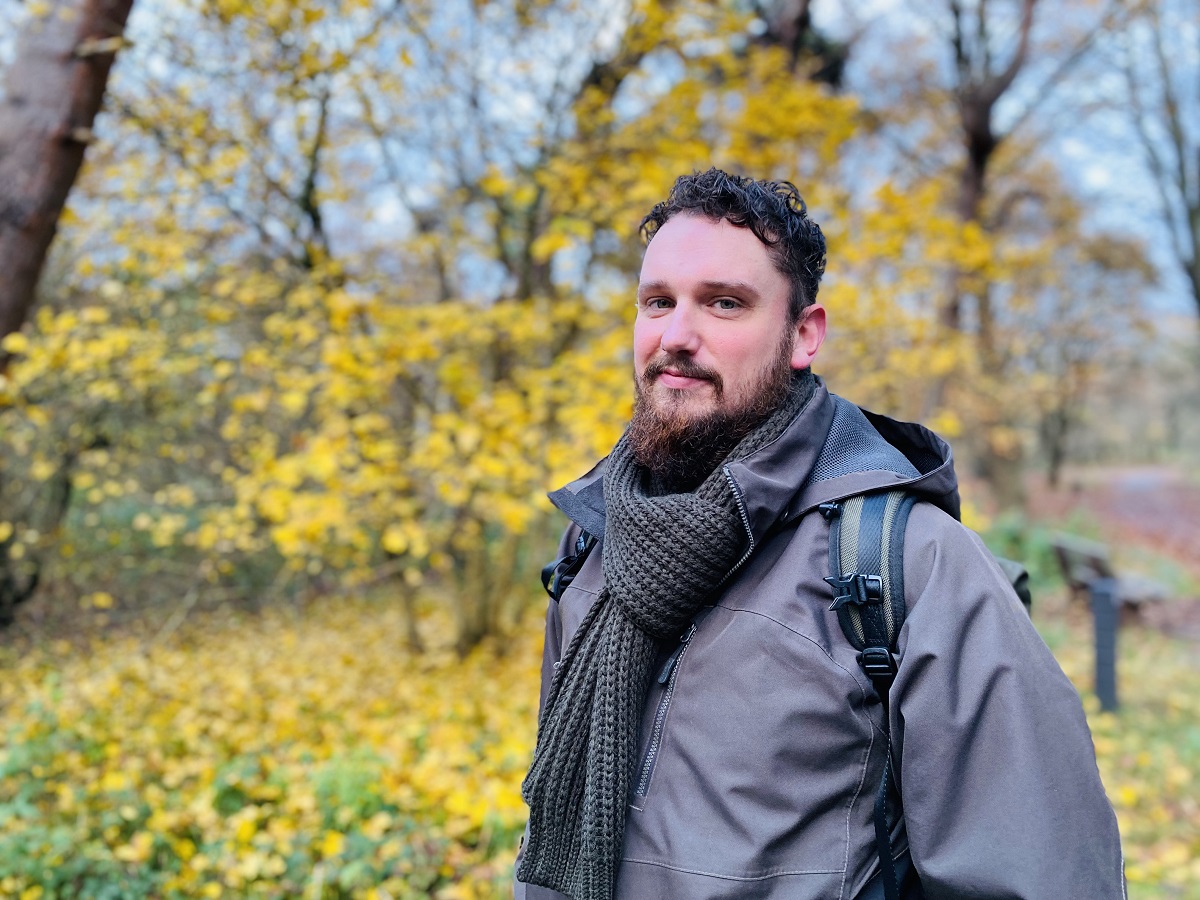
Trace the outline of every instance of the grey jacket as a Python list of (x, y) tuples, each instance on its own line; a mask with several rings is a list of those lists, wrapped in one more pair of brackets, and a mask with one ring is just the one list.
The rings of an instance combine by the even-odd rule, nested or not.
[[(926, 898), (1123, 899), (1123, 863), (1114, 813), (1104, 794), (1079, 697), (1038, 635), (1002, 573), (977, 537), (957, 522), (958, 496), (949, 447), (924, 428), (864, 413), (821, 387), (779, 440), (728, 468), (741, 497), (753, 553), (675, 648), (666, 648), (641, 721), (641, 766), (631, 795), (617, 886), (617, 900), (833, 900), (849, 900), (878, 884), (872, 808), (886, 753), (877, 698), (829, 607), (828, 524), (815, 510), (819, 504), (871, 490), (902, 486), (921, 495), (906, 529), (904, 574), (908, 615), (899, 637), (899, 672), (890, 695), (893, 747), (903, 811), (893, 833), (895, 852), (910, 855)], [(554, 664), (604, 585), (598, 545), (548, 615), (543, 672), (543, 702)], [(568, 547), (581, 527), (603, 539), (602, 465), (551, 497), (574, 522), (563, 541)], [(556, 891), (516, 883), (517, 900), (558, 900)]]

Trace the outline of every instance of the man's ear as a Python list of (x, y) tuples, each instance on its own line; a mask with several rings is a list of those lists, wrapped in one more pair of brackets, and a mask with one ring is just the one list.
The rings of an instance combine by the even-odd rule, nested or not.
[(817, 354), (824, 340), (826, 332), (826, 311), (820, 304), (813, 304), (805, 309), (795, 326), (796, 330), (795, 341), (791, 358), (791, 369), (800, 370), (809, 367)]

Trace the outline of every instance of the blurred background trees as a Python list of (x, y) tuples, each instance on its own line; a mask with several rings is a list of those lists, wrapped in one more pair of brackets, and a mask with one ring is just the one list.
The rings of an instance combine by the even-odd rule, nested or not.
[[(542, 593), (536, 581), (563, 524), (544, 493), (587, 470), (617, 440), (631, 409), (629, 340), (642, 217), (681, 173), (713, 165), (796, 182), (830, 241), (823, 292), (832, 328), (816, 369), (833, 390), (872, 409), (932, 425), (954, 443), (970, 523), (1035, 572), (1035, 623), (1085, 699), (1102, 776), (1119, 818), (1132, 897), (1197, 896), (1200, 745), (1195, 659), (1200, 511), (1200, 307), (1195, 304), (1199, 26), (1195, 0), (160, 0), (58, 0), (0, 0), (0, 594), (0, 709), (0, 895), (24, 897), (484, 898), (506, 896), (525, 813), (518, 788), (534, 745)], [(1101, 714), (1089, 695), (1090, 621), (1051, 586), (1051, 529), (1066, 524), (1111, 542), (1119, 559), (1170, 583), (1162, 620), (1129, 627), (1121, 641), (1122, 711)]]
[[(83, 170), (63, 214), (32, 312), (5, 329), (0, 415), (0, 618), (24, 598), (37, 619), (139, 611), (168, 629), (194, 604), (250, 604), (383, 584), (413, 611), (417, 595), (441, 597), (456, 613), (462, 650), (514, 620), (558, 526), (543, 493), (587, 469), (617, 439), (630, 410), (628, 335), (640, 248), (636, 224), (680, 173), (713, 165), (796, 182), (830, 240), (830, 266), (824, 291), (834, 328), (819, 369), (834, 390), (879, 411), (925, 420), (953, 440), (982, 487), (971, 498), (978, 508), (1020, 507), (1028, 473), (1043, 467), (1053, 482), (1071, 457), (1184, 453), (1193, 428), (1185, 329), (1164, 330), (1162, 256), (1075, 179), (1063, 134), (1091, 114), (1096, 67), (1115, 76), (1108, 110), (1125, 106), (1174, 229), (1176, 262), (1195, 268), (1193, 98), (1184, 101), (1156, 4), (947, 1), (870, 17), (832, 3), (664, 0), (598, 4), (560, 0), (267, 0), (138, 0), (126, 37), (80, 59), (80, 31), (58, 50), (98, 77), (96, 59), (117, 60)], [(94, 4), (0, 2), (8, 86), (0, 100), (0, 149), (29, 134), (12, 108), (50, 22), (74, 21)], [(1121, 439), (1114, 373), (1128, 371), (1159, 391), (1136, 415), (1162, 422), (1160, 442)], [(63, 110), (41, 117), (53, 140), (82, 156)], [(25, 190), (16, 150), (3, 152), (0, 174)]]
[(1198, 316), (1200, 316), (1200, 90), (1197, 86), (1195, 40), (1200, 8), (1194, 1), (1146, 0), (1135, 4), (1127, 27), (1114, 37), (1115, 53), (1124, 78), (1128, 111), (1156, 196), (1157, 213), (1166, 227), (1170, 255), (1183, 274)]

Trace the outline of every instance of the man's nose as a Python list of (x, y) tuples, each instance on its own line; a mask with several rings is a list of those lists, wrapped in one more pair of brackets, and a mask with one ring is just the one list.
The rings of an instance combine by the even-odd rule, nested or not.
[(696, 319), (696, 311), (688, 304), (678, 303), (671, 312), (660, 340), (660, 349), (669, 354), (682, 354), (693, 355), (698, 351), (700, 344), (700, 336)]

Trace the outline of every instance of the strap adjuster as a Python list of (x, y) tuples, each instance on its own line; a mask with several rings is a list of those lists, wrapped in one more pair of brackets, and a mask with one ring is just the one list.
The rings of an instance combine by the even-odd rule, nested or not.
[(859, 606), (882, 603), (883, 597), (883, 585), (881, 576), (851, 573), (838, 576), (828, 576), (823, 579), (833, 588), (834, 600), (829, 609), (833, 611), (839, 610), (849, 602)]
[(864, 648), (857, 658), (861, 667), (874, 684), (879, 685), (881, 681), (885, 687), (890, 686), (898, 670), (898, 666), (889, 648), (876, 646)]

